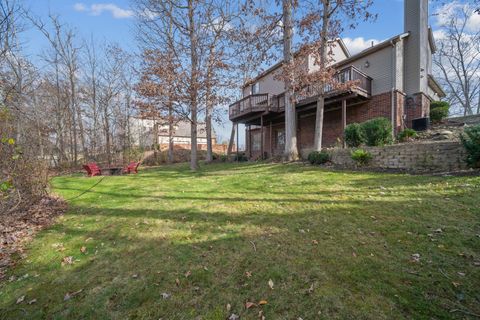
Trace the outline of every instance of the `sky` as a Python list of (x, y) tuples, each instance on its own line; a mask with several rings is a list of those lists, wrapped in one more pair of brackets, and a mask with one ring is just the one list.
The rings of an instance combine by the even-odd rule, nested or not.
[[(135, 20), (134, 13), (130, 8), (131, 4), (130, 0), (106, 0), (105, 2), (96, 0), (23, 0), (26, 6), (37, 16), (44, 19), (51, 13), (60, 16), (61, 20), (75, 30), (80, 38), (88, 39), (92, 38), (99, 43), (106, 39), (110, 42), (116, 42), (126, 51), (136, 51), (135, 28)], [(356, 53), (370, 46), (372, 41), (376, 43), (403, 32), (403, 0), (376, 0), (372, 9), (373, 13), (378, 13), (378, 18), (375, 22), (361, 23), (355, 30), (346, 30), (342, 36), (351, 53)], [(46, 41), (41, 34), (33, 29), (26, 29), (24, 36), (24, 47), (27, 54), (33, 60), (37, 59), (47, 45)], [(229, 136), (231, 124), (227, 118), (222, 125), (216, 125), (215, 130), (218, 136), (218, 141), (226, 140)]]

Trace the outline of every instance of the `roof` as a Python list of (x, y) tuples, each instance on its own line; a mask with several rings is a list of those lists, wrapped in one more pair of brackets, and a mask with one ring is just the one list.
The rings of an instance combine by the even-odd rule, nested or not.
[(369, 55), (387, 47), (392, 45), (392, 43), (394, 43), (403, 39), (404, 38), (408, 37), (409, 33), (407, 32), (395, 36), (390, 38), (360, 52), (334, 64), (334, 67), (341, 66), (351, 63), (351, 62), (359, 59)]
[[(281, 60), (259, 74), (254, 78), (247, 81), (244, 83), (243, 88), (255, 82), (261, 78), (274, 71), (283, 65), (283, 60)], [(350, 52), (341, 38), (337, 38), (333, 40), (329, 40), (329, 42), (337, 42), (342, 50), (345, 54), (347, 58), (350, 57)], [(296, 51), (295, 55), (298, 53)]]
[(429, 74), (428, 75), (428, 84), (431, 89), (441, 98), (447, 97), (446, 96), (446, 94), (439, 83), (436, 80), (433, 75)]

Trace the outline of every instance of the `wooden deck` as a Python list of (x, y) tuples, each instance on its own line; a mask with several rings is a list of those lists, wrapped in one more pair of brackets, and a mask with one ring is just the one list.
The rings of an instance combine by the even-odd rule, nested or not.
[[(269, 115), (282, 114), (285, 109), (285, 94), (273, 95), (266, 93), (256, 94), (247, 96), (237, 101), (229, 106), (229, 119), (234, 122), (239, 123), (246, 123), (263, 115)], [(342, 90), (335, 89), (331, 86), (325, 88), (326, 93), (325, 98), (325, 104), (327, 105), (347, 99), (353, 98), (363, 100), (368, 100), (371, 96), (372, 79), (368, 76), (352, 66), (349, 66), (336, 73), (335, 77), (339, 83), (343, 83), (352, 82), (353, 84), (350, 88)], [(318, 95), (311, 94), (297, 99), (296, 107), (299, 108), (303, 106), (310, 105), (317, 100)]]

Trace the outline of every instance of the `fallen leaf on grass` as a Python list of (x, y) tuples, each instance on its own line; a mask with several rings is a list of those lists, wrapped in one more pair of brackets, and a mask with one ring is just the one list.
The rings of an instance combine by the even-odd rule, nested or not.
[(457, 282), (452, 282), (452, 285), (456, 288), (460, 286), (461, 284)]
[(18, 304), (22, 303), (25, 299), (25, 295), (24, 295), (20, 297), (16, 300), (16, 304)]
[(85, 254), (87, 252), (87, 248), (84, 246), (83, 245), (80, 249), (80, 252)]
[(67, 292), (64, 297), (64, 301), (67, 301), (71, 299), (82, 292), (83, 290), (84, 289), (80, 289), (80, 290), (70, 293)]
[(66, 265), (70, 265), (73, 264), (73, 256), (67, 256), (68, 257), (64, 257), (62, 260), (61, 264), (62, 266)]
[(314, 245), (318, 245), (318, 241), (316, 240), (312, 240), (312, 244)]
[(266, 300), (260, 300), (258, 303), (258, 305), (264, 305), (268, 304), (268, 301)]
[(248, 302), (248, 300), (245, 304), (246, 309), (250, 309), (250, 308), (258, 306), (254, 303), (252, 302)]
[(33, 299), (28, 302), (26, 303), (30, 305), (31, 305), (37, 302), (37, 299)]
[(247, 278), (250, 278), (252, 275), (252, 273), (248, 271), (246, 271), (245, 274)]
[(177, 277), (175, 280), (176, 285), (179, 286), (180, 286), (180, 281)]
[(239, 316), (233, 313), (229, 316), (228, 320), (239, 320), (240, 318)]
[(273, 291), (274, 285), (274, 284), (272, 280), (270, 279), (269, 278), (268, 284), (271, 290), (272, 289)]
[(228, 313), (231, 309), (231, 305), (228, 303), (226, 306), (227, 311)]
[(416, 253), (411, 255), (411, 260), (409, 261), (416, 263), (420, 262), (420, 254)]
[(171, 294), (164, 292), (161, 294), (163, 299), (165, 300), (170, 298), (171, 296)]
[(185, 273), (185, 277), (187, 278), (191, 275), (191, 271), (190, 270)]

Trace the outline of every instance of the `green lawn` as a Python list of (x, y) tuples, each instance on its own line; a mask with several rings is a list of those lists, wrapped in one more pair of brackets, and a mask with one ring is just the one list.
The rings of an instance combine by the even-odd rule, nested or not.
[[(0, 319), (226, 319), (233, 313), (244, 319), (259, 319), (259, 311), (268, 319), (428, 319), (469, 318), (480, 312), (480, 177), (433, 177), (369, 173), (337, 172), (295, 164), (216, 164), (203, 167), (199, 173), (193, 174), (183, 165), (144, 170), (137, 175), (108, 177), (80, 197), (76, 197), (101, 179), (77, 176), (57, 177), (52, 182), (54, 191), (69, 200), (71, 210), (52, 227), (40, 233), (29, 246), (28, 256), (9, 274), (21, 279), (0, 284)], [(245, 308), (245, 302), (257, 303), (266, 299), (267, 304)], [(73, 255), (74, 264), (62, 264), (62, 258)], [(413, 253), (421, 255), (418, 262), (411, 261)], [(64, 301), (65, 294), (74, 293), (70, 300)], [(15, 303), (23, 295), (25, 302)]]

